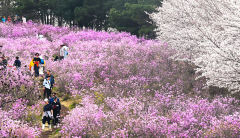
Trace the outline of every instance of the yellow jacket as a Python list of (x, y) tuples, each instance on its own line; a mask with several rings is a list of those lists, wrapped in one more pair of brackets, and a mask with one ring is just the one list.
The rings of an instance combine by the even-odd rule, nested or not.
[[(32, 59), (29, 65), (29, 68), (31, 72), (31, 69), (34, 65), (33, 59)], [(44, 61), (43, 59), (44, 63), (43, 65), (45, 66), (45, 59)]]

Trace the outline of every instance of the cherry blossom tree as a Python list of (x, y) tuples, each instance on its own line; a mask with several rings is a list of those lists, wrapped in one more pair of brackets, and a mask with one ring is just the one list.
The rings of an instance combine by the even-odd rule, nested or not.
[(189, 61), (197, 66), (196, 72), (202, 73), (199, 77), (203, 77), (207, 78), (207, 85), (228, 88), (233, 93), (239, 92), (240, 84), (240, 40), (238, 39), (240, 35), (240, 8), (240, 2), (236, 0), (164, 0), (162, 7), (157, 8), (157, 13), (151, 14), (152, 19), (156, 22), (158, 38), (165, 41), (177, 50), (177, 54), (173, 58)]

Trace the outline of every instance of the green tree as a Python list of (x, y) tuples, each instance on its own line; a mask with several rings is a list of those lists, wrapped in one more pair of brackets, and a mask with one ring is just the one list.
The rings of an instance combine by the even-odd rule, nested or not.
[(118, 2), (115, 1), (116, 5), (112, 6), (114, 7), (110, 9), (108, 16), (109, 14), (108, 23), (109, 21), (109, 26), (115, 28), (120, 31), (126, 31), (138, 36), (143, 36), (149, 38), (154, 38), (156, 35), (154, 31), (155, 27), (154, 23), (152, 22), (147, 13), (151, 13), (155, 11), (156, 6), (161, 5), (161, 0), (147, 0), (149, 1), (141, 0), (127, 0), (127, 3), (122, 2), (122, 1), (118, 3)]

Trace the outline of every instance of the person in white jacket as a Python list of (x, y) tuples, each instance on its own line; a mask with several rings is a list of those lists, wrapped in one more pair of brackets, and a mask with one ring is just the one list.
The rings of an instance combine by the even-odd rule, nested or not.
[(43, 82), (44, 90), (44, 98), (45, 98), (49, 99), (51, 96), (51, 85), (50, 76), (47, 76), (46, 80), (45, 78)]
[(68, 46), (65, 45), (61, 45), (60, 52), (60, 60), (65, 59), (68, 57), (68, 48), (69, 50)]
[[(41, 61), (39, 65), (39, 75), (42, 75), (43, 76), (44, 75), (45, 63), (44, 63), (45, 62), (42, 56), (39, 56), (40, 59), (41, 59)], [(43, 63), (42, 62), (43, 62)]]

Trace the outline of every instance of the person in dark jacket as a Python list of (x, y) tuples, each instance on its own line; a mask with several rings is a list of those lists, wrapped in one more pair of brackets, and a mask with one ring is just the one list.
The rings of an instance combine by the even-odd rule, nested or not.
[(49, 99), (49, 103), (52, 104), (53, 103), (55, 98), (57, 98), (58, 103), (59, 101), (59, 99), (56, 95), (56, 93), (53, 93), (51, 98)]
[(51, 73), (51, 72), (52, 71), (48, 70), (46, 75), (45, 78), (46, 80), (48, 76), (49, 78), (50, 76), (51, 89), (52, 89), (55, 82), (54, 77)]
[(4, 68), (2, 69), (6, 69), (8, 64), (8, 62), (4, 55), (1, 57), (0, 67), (1, 66)]
[(53, 119), (54, 117), (53, 122), (54, 128), (56, 128), (56, 124), (58, 128), (59, 126), (59, 122), (60, 114), (61, 106), (60, 102), (57, 97), (54, 97), (54, 100), (52, 104), (53, 114)]
[(14, 64), (14, 67), (15, 65), (16, 69), (20, 69), (21, 65), (21, 60), (20, 62), (19, 57), (16, 57)]
[(48, 99), (44, 99), (45, 105), (43, 108), (42, 124), (42, 129), (45, 129), (45, 124), (47, 120), (48, 124), (48, 125), (51, 130), (51, 126), (50, 122), (53, 117), (52, 109), (52, 105), (50, 104), (49, 103)]
[(34, 65), (35, 77), (39, 77), (39, 65), (41, 61), (41, 59), (39, 57), (39, 53), (36, 53), (34, 58), (33, 61)]

